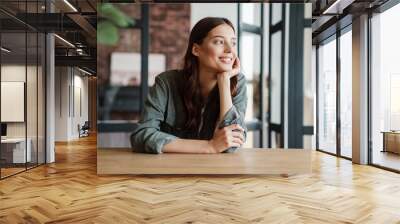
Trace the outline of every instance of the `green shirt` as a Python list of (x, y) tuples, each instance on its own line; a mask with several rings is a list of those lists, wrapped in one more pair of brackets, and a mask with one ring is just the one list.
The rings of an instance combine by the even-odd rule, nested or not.
[[(156, 76), (155, 83), (150, 89), (138, 126), (131, 135), (131, 142), (135, 151), (149, 153), (160, 154), (164, 145), (177, 138), (188, 139), (210, 140), (213, 136), (215, 126), (219, 116), (219, 96), (218, 85), (212, 90), (206, 103), (202, 115), (202, 124), (200, 130), (185, 130), (186, 111), (183, 99), (183, 95), (185, 91), (183, 88), (183, 72), (180, 70), (171, 70), (162, 73)], [(218, 126), (220, 128), (234, 124), (240, 124), (245, 130), (244, 137), (246, 138), (247, 132), (244, 120), (247, 104), (246, 81), (243, 74), (238, 74), (238, 86), (237, 93), (232, 100), (233, 105), (225, 115), (223, 119)], [(232, 152), (236, 150), (234, 146), (223, 152)]]

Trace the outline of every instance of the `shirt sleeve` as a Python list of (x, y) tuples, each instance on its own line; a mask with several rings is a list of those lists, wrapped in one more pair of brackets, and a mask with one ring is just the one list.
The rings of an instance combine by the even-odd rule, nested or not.
[(144, 108), (141, 119), (138, 124), (138, 127), (134, 131), (131, 136), (131, 142), (134, 149), (143, 152), (149, 153), (158, 154), (162, 153), (163, 146), (174, 140), (178, 138), (173, 135), (160, 131), (160, 125), (164, 120), (164, 116), (168, 99), (168, 93), (167, 88), (165, 84), (161, 78), (158, 75), (155, 80), (155, 84), (150, 88), (148, 96), (145, 103)]
[[(244, 119), (247, 106), (247, 93), (246, 80), (244, 75), (243, 74), (239, 74), (238, 81), (238, 89), (237, 95), (233, 97), (232, 102), (232, 107), (227, 111), (222, 120), (217, 127), (221, 128), (234, 124), (238, 124), (245, 130), (244, 133), (244, 137), (246, 142), (247, 134), (247, 130), (246, 125)], [(224, 151), (225, 152), (233, 152), (239, 147), (231, 147)]]

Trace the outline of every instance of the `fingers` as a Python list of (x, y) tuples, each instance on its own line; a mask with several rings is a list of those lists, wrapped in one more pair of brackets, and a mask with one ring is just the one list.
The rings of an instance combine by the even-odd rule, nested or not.
[(238, 57), (237, 56), (232, 66), (232, 77), (239, 74), (240, 70), (240, 61)]
[(235, 67), (239, 66), (238, 57), (236, 57), (233, 64), (233, 68), (237, 68)]
[(228, 136), (228, 143), (229, 147), (232, 147), (232, 144), (239, 144), (239, 147), (244, 144), (244, 140), (243, 136), (241, 132), (231, 132), (230, 136)]
[(242, 139), (237, 137), (233, 137), (231, 141), (232, 143), (236, 143), (240, 145), (240, 146), (244, 144), (243, 140)]
[(231, 131), (236, 130), (240, 130), (242, 132), (246, 131), (238, 124), (233, 124), (226, 127), (226, 128), (230, 130)]
[(245, 130), (238, 124), (233, 124), (220, 129), (219, 128), (215, 134), (215, 138), (219, 141), (221, 145), (218, 148), (217, 152), (222, 152), (231, 147), (241, 147), (244, 143), (245, 140), (244, 135)]
[(237, 62), (239, 65), (240, 67), (240, 61), (239, 57), (236, 57)]
[(236, 66), (240, 66), (240, 62), (239, 57), (236, 57), (233, 64), (234, 68)]
[(239, 138), (243, 143), (244, 141), (244, 137), (242, 133), (240, 132), (232, 132), (232, 136), (235, 138)]

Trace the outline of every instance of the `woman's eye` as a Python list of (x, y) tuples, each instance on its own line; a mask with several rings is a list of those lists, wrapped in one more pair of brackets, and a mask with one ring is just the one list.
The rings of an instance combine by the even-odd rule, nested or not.
[(236, 42), (232, 42), (232, 46), (236, 46)]
[(215, 43), (218, 44), (223, 44), (224, 43), (223, 40), (216, 40)]

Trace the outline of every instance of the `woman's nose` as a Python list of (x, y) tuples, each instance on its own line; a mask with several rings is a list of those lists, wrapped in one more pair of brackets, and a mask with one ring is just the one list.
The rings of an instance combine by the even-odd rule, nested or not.
[(225, 52), (231, 52), (233, 47), (232, 46), (230, 43), (226, 43), (225, 46)]

